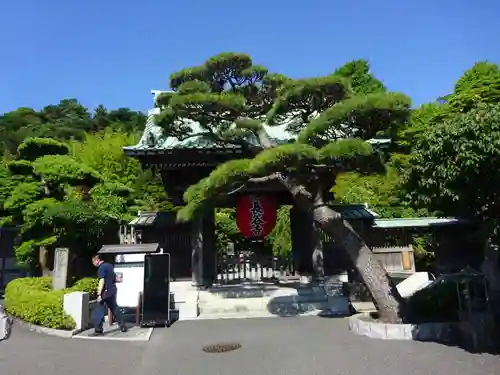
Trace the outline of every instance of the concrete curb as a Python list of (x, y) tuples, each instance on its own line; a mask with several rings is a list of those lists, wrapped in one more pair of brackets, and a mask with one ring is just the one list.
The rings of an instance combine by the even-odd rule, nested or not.
[(145, 342), (149, 341), (153, 332), (154, 328), (150, 328), (149, 327), (147, 332), (144, 336), (138, 337), (126, 337), (106, 336), (106, 334), (96, 337), (80, 335), (75, 335), (71, 338), (77, 339), (90, 340), (96, 340), (103, 341), (101, 340), (113, 341), (136, 342)]
[(449, 342), (455, 342), (457, 333), (457, 323), (446, 322), (442, 323), (403, 324), (388, 324), (376, 321), (368, 314), (362, 313), (354, 315), (349, 318), (349, 326), (350, 330), (357, 334), (377, 339), (394, 340), (404, 340), (427, 341), (440, 342), (444, 343)]
[(17, 325), (30, 331), (48, 335), (55, 336), (63, 338), (70, 338), (83, 331), (80, 329), (69, 330), (71, 331), (50, 328), (46, 327), (40, 326), (26, 322), (18, 318), (12, 317), (11, 318), (13, 321), (14, 325)]
[(153, 328), (149, 328), (145, 336), (139, 337), (128, 337), (102, 336), (96, 337), (80, 336), (79, 334), (85, 331), (84, 329), (75, 329), (70, 331), (50, 328), (36, 325), (26, 322), (18, 318), (12, 318), (13, 324), (28, 330), (32, 332), (63, 338), (89, 339), (121, 341), (138, 342), (144, 342), (149, 341), (151, 336), (153, 332)]

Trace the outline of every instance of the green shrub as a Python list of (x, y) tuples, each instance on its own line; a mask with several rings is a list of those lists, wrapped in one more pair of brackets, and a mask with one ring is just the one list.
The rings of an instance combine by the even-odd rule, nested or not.
[(75, 282), (71, 288), (69, 288), (69, 290), (74, 291), (78, 291), (85, 292), (89, 294), (90, 300), (93, 300), (97, 298), (97, 292), (98, 280), (99, 279), (95, 278), (86, 277), (79, 280)]
[(52, 279), (49, 277), (42, 277), (38, 278), (20, 278), (12, 281), (7, 285), (5, 293), (5, 306), (9, 314), (26, 322), (50, 328), (69, 330), (75, 328), (75, 323), (72, 318), (65, 314), (63, 310), (63, 297), (66, 291), (62, 290), (57, 291), (51, 290)]
[(5, 306), (9, 314), (26, 322), (46, 327), (58, 329), (70, 330), (75, 328), (75, 323), (71, 317), (64, 313), (63, 308), (63, 298), (64, 294), (76, 291), (89, 292), (91, 300), (95, 293), (97, 285), (97, 279), (87, 278), (79, 280), (70, 288), (63, 290), (52, 290), (52, 277), (31, 277), (15, 279), (8, 284), (5, 293)]

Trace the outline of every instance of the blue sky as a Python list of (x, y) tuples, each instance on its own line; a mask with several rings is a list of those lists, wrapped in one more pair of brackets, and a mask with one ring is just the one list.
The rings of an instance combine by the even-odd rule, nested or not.
[(197, 65), (216, 53), (229, 51), (249, 53), (257, 63), (293, 77), (304, 77), (327, 74), (351, 59), (368, 58), (374, 72), (391, 90), (404, 92), (412, 97), (416, 106), (450, 92), (457, 78), (478, 59), (500, 63), (500, 0), (360, 0), (356, 1), (314, 0), (303, 1), (265, 0), (242, 1), (234, 0), (140, 0), (85, 0), (0, 0), (0, 47), (0, 113), (24, 106), (38, 108), (72, 96), (87, 106), (94, 107), (102, 103), (108, 108), (127, 107), (146, 111), (152, 104), (151, 89), (167, 89), (169, 74), (185, 66)]

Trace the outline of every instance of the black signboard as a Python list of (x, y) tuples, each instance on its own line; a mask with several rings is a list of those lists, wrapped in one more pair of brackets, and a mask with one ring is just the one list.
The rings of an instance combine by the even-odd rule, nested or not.
[(170, 326), (170, 292), (169, 288), (170, 274), (170, 254), (153, 254), (145, 256), (144, 271), (144, 282), (142, 302), (142, 313), (141, 326)]

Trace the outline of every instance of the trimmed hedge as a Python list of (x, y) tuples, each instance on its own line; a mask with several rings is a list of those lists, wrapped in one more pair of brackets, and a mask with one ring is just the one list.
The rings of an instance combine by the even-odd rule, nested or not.
[(77, 291), (85, 292), (89, 294), (89, 296), (90, 300), (94, 300), (97, 299), (97, 293), (98, 279), (94, 278), (90, 278), (86, 277), (88, 278), (83, 278), (75, 282), (72, 287), (68, 289), (70, 292)]
[(87, 278), (79, 280), (70, 288), (62, 290), (52, 290), (52, 277), (28, 277), (13, 280), (7, 285), (5, 293), (5, 306), (8, 313), (26, 322), (46, 327), (57, 329), (71, 330), (75, 328), (75, 321), (63, 312), (63, 294), (79, 291), (90, 293), (91, 300), (95, 292), (97, 285), (97, 279)]

